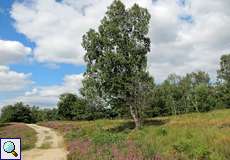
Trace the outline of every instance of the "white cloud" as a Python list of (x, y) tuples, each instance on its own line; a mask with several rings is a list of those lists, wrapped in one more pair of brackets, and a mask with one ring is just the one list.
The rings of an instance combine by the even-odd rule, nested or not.
[[(129, 7), (135, 2), (148, 9), (152, 16), (149, 35), (152, 42), (151, 52), (148, 59), (150, 72), (154, 75), (157, 81), (162, 81), (168, 74), (173, 72), (178, 74), (182, 74), (201, 69), (209, 72), (214, 78), (219, 61), (220, 55), (230, 52), (230, 35), (229, 31), (230, 23), (230, 12), (229, 10), (230, 4), (229, 0), (209, 1), (211, 0), (186, 0), (185, 6), (177, 4), (179, 0), (150, 0), (122, 0)], [(107, 7), (113, 0), (87, 0), (83, 1), (69, 0), (63, 0), (60, 4), (54, 0), (32, 0), (23, 3), (19, 2), (15, 3), (11, 12), (12, 17), (16, 20), (15, 25), (18, 31), (24, 34), (29, 38), (36, 43), (36, 47), (34, 51), (35, 57), (39, 62), (58, 63), (62, 63), (83, 64), (83, 56), (84, 52), (81, 46), (82, 35), (90, 28), (96, 28), (99, 24), (105, 12)], [(181, 16), (190, 16), (192, 19), (192, 23), (188, 21), (178, 18)]]
[(10, 70), (8, 67), (4, 66), (0, 66), (0, 93), (3, 92), (5, 93), (6, 92), (18, 91), (23, 89), (28, 85), (32, 83), (32, 81), (30, 79), (31, 74), (20, 73)]
[[(12, 16), (16, 21), (15, 25), (18, 31), (24, 34), (29, 38), (36, 43), (36, 47), (34, 51), (35, 58), (40, 62), (63, 63), (79, 64), (83, 64), (83, 56), (84, 52), (81, 46), (81, 43), (83, 34), (89, 30), (89, 28), (93, 28), (101, 22), (99, 21), (103, 16), (108, 2), (99, 0), (94, 1), (93, 3), (89, 1), (81, 1), (65, 0), (61, 3), (54, 0), (43, 0), (35, 1), (37, 0), (32, 0), (29, 5), (26, 0), (24, 3), (15, 3), (11, 12)], [(99, 12), (94, 9), (99, 7)], [(90, 4), (94, 4), (91, 6)]]
[[(187, 5), (180, 7), (173, 5), (169, 5), (167, 4), (173, 1), (167, 0), (159, 1), (153, 7), (151, 11), (152, 15), (151, 38), (153, 42), (151, 52), (149, 55), (149, 68), (151, 73), (155, 76), (158, 81), (161, 81), (166, 78), (169, 73), (176, 73), (180, 75), (190, 72), (199, 70), (203, 70), (210, 73), (213, 79), (215, 80), (216, 71), (218, 67), (219, 61), (221, 55), (230, 52), (230, 35), (229, 31), (230, 23), (230, 13), (228, 9), (230, 6), (229, 0), (211, 1), (206, 0), (202, 1), (198, 0), (186, 1)], [(193, 20), (193, 23), (178, 18), (178, 15), (184, 15), (182, 14), (191, 16)], [(162, 24), (158, 29), (154, 26), (160, 24), (155, 19), (162, 21), (166, 20), (167, 24)], [(159, 8), (164, 8), (168, 14), (159, 13), (155, 14)], [(161, 15), (166, 15), (162, 20), (157, 17), (164, 17)], [(164, 37), (159, 39), (159, 36)], [(170, 38), (167, 39), (168, 35)]]
[(59, 85), (47, 86), (40, 86), (35, 87), (30, 91), (24, 92), (26, 93), (22, 96), (20, 96), (13, 100), (8, 100), (4, 103), (12, 103), (16, 102), (21, 101), (27, 104), (33, 105), (37, 105), (45, 107), (49, 107), (56, 106), (58, 99), (59, 96), (64, 93), (68, 93), (79, 94), (79, 89), (81, 88), (82, 84), (81, 82), (83, 78), (83, 75), (81, 74), (77, 74), (79, 75), (66, 75), (64, 78), (63, 83)]
[(6, 65), (4, 64), (14, 63), (19, 61), (26, 57), (27, 55), (31, 53), (31, 49), (29, 47), (25, 47), (22, 43), (16, 41), (12, 41), (2, 40), (0, 38), (0, 65)]

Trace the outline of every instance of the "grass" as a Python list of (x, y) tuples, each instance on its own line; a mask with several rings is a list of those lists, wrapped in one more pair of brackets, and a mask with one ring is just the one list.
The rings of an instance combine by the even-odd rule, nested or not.
[(26, 150), (30, 149), (34, 147), (36, 142), (36, 133), (35, 131), (24, 124), (22, 123), (11, 123), (5, 124), (7, 123), (1, 123), (0, 126), (0, 137), (3, 138), (21, 138), (22, 144), (22, 150)]
[(150, 119), (145, 122), (145, 126), (140, 130), (133, 129), (134, 126), (132, 122), (127, 120), (102, 120), (92, 121), (70, 122), (50, 122), (42, 123), (42, 125), (56, 129), (63, 133), (69, 151), (68, 160), (75, 160), (79, 159), (84, 160), (92, 159), (90, 160), (230, 160), (230, 110), (218, 110), (207, 113), (196, 113), (183, 115)]
[(46, 142), (42, 144), (39, 148), (40, 149), (49, 149), (51, 146), (51, 142)]
[[(49, 149), (51, 147), (52, 143), (52, 142), (48, 141), (53, 138), (50, 136), (46, 136), (45, 139), (45, 143), (44, 143), (38, 148), (41, 149)], [(46, 130), (45, 132), (47, 132)]]

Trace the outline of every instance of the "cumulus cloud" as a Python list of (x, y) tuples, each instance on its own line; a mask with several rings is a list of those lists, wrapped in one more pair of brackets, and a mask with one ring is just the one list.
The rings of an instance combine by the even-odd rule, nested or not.
[(0, 66), (0, 94), (2, 91), (2, 93), (22, 90), (23, 89), (28, 85), (32, 83), (31, 79), (30, 81), (31, 74), (20, 73), (10, 70), (8, 67), (4, 66)]
[[(218, 67), (219, 59), (221, 55), (230, 51), (230, 35), (228, 29), (230, 25), (230, 16), (228, 8), (230, 4), (228, 0), (216, 1), (206, 1), (194, 0), (192, 1), (186, 0), (183, 5), (173, 7), (173, 5), (168, 6), (167, 1), (161, 1), (152, 8), (157, 8), (167, 8), (168, 15), (166, 17), (174, 19), (175, 20), (168, 21), (167, 29), (170, 31), (162, 31), (160, 27), (157, 33), (153, 32), (150, 35), (154, 41), (155, 34), (160, 34), (174, 35), (171, 41), (163, 40), (162, 43), (158, 44), (156, 42), (152, 44), (152, 50), (149, 56), (150, 71), (154, 74), (156, 78), (160, 81), (166, 78), (169, 73), (185, 74), (185, 73), (199, 70), (203, 70), (210, 73), (213, 79), (215, 78), (216, 71)], [(180, 19), (179, 15), (189, 15), (192, 19), (192, 24), (190, 20)], [(155, 13), (152, 19), (152, 25), (154, 25)], [(151, 27), (153, 30), (154, 26)], [(174, 32), (174, 34), (169, 33)]]
[[(103, 17), (108, 2), (99, 0), (93, 1), (83, 1), (63, 0), (62, 2), (58, 2), (54, 0), (41, 0), (37, 1), (33, 0), (28, 4), (27, 0), (23, 3), (15, 3), (12, 10), (11, 15), (16, 20), (15, 26), (18, 31), (24, 34), (29, 38), (36, 43), (36, 47), (34, 51), (34, 55), (36, 59), (40, 62), (62, 63), (81, 64), (83, 63), (83, 56), (84, 52), (81, 46), (82, 37), (84, 33), (88, 31), (89, 28), (95, 28), (100, 22), (99, 20)], [(98, 10), (94, 8), (100, 8)]]
[(25, 47), (23, 44), (17, 41), (13, 41), (3, 40), (0, 39), (0, 65), (6, 65), (4, 64), (14, 63), (19, 61), (26, 57), (27, 55), (31, 53), (31, 49), (29, 47)]
[[(183, 74), (190, 71), (203, 70), (209, 72), (214, 79), (220, 56), (225, 53), (230, 52), (230, 36), (229, 31), (230, 21), (229, 0), (212, 1), (208, 0), (126, 0), (122, 1), (129, 7), (135, 3), (147, 8), (152, 16), (149, 35), (151, 38), (152, 44), (151, 51), (148, 57), (149, 67), (150, 73), (154, 76), (157, 81), (161, 81), (166, 78), (169, 73)], [(30, 39), (36, 43), (36, 47), (34, 51), (35, 58), (40, 62), (57, 63), (62, 63), (83, 64), (83, 58), (84, 52), (81, 46), (81, 39), (83, 34), (90, 28), (96, 28), (99, 24), (105, 12), (107, 7), (113, 0), (87, 0), (83, 1), (65, 0), (58, 2), (54, 0), (32, 0), (23, 2), (19, 1), (13, 5), (11, 14), (15, 21), (15, 26), (18, 31), (24, 34)]]
[(79, 94), (79, 89), (81, 88), (82, 84), (81, 82), (83, 78), (83, 75), (81, 74), (75, 74), (71, 75), (66, 75), (63, 80), (63, 83), (59, 85), (47, 86), (40, 86), (35, 87), (30, 91), (24, 92), (26, 93), (22, 96), (20, 96), (13, 100), (8, 100), (4, 103), (11, 103), (21, 101), (27, 104), (34, 105), (36, 105), (46, 107), (51, 107), (56, 106), (58, 99), (59, 96), (64, 93), (68, 93)]

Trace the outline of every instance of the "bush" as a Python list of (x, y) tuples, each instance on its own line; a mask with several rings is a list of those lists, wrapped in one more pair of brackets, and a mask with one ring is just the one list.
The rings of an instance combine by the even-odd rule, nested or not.
[(59, 120), (57, 109), (41, 109), (35, 106), (31, 107), (20, 102), (13, 105), (9, 105), (2, 108), (1, 113), (1, 122), (18, 122), (31, 123), (35, 123), (41, 121)]
[(183, 140), (181, 141), (180, 141), (174, 144), (173, 147), (176, 151), (180, 153), (185, 152), (190, 152), (192, 148), (191, 141), (189, 140)]
[(206, 146), (200, 145), (194, 149), (194, 151), (193, 155), (194, 153), (193, 157), (195, 157), (199, 159), (208, 159), (211, 152), (210, 152)]
[(31, 109), (28, 105), (24, 105), (24, 104), (20, 102), (21, 103), (17, 103), (14, 105), (10, 105), (3, 107), (1, 115), (1, 121), (4, 122), (20, 122), (31, 123), (35, 122), (35, 118), (33, 116)]
[(207, 147), (203, 144), (197, 143), (199, 142), (195, 142), (191, 139), (183, 139), (179, 141), (173, 145), (173, 147), (179, 155), (185, 155), (183, 156), (187, 155), (189, 158), (190, 159), (208, 159), (211, 153), (208, 148), (209, 147)]

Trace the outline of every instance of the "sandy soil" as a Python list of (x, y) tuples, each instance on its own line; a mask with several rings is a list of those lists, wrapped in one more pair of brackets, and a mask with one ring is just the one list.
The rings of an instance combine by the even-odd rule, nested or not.
[(44, 127), (33, 124), (28, 124), (28, 126), (34, 129), (37, 133), (37, 139), (36, 146), (34, 149), (26, 151), (22, 153), (22, 159), (25, 160), (66, 160), (67, 155), (67, 151), (65, 149), (62, 136), (53, 130), (49, 128)]

